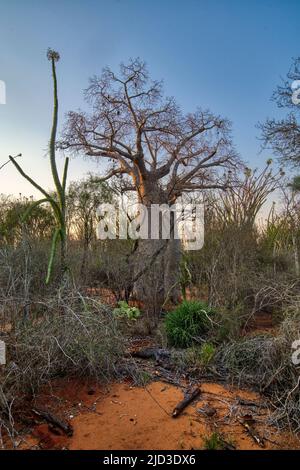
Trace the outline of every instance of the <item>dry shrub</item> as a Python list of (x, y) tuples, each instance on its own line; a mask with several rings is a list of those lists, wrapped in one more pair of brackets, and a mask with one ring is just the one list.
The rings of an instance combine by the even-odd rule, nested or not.
[(58, 296), (44, 303), (45, 312), (38, 316), (33, 314), (27, 319), (16, 321), (12, 331), (2, 336), (7, 345), (7, 364), (0, 369), (0, 439), (1, 437), (1, 427), (5, 427), (8, 432), (13, 436), (14, 430), (14, 412), (20, 405), (25, 397), (31, 396), (37, 392), (40, 385), (58, 376), (73, 375), (87, 377), (92, 377), (100, 381), (106, 381), (119, 374), (119, 364), (124, 352), (124, 341), (118, 332), (117, 323), (109, 308), (94, 299), (84, 298), (79, 294), (73, 292), (67, 296)]
[(300, 429), (300, 370), (292, 361), (292, 345), (294, 341), (300, 339), (300, 313), (298, 309), (292, 313), (288, 311), (276, 336), (264, 334), (258, 334), (225, 344), (219, 350), (216, 357), (216, 361), (220, 372), (231, 377), (233, 381), (239, 385), (252, 386), (268, 397), (272, 406), (275, 410), (271, 419), (279, 425), (290, 425), (297, 433)]

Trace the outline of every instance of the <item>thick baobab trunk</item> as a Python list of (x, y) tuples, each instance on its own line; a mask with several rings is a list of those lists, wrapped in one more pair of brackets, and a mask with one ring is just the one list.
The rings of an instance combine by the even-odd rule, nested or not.
[(167, 300), (177, 304), (180, 296), (180, 285), (179, 281), (180, 275), (180, 240), (150, 240), (139, 240), (139, 244), (136, 253), (134, 276), (135, 276), (134, 292), (137, 298), (143, 302), (146, 311), (153, 315), (159, 315), (162, 306)]
[(164, 289), (165, 297), (173, 303), (177, 303), (179, 300), (181, 291), (180, 286), (180, 271), (181, 249), (181, 244), (180, 240), (170, 239), (167, 245), (164, 257)]
[[(180, 240), (174, 239), (174, 233), (173, 226), (174, 220), (171, 214), (171, 228), (170, 239), (150, 239), (150, 233), (151, 217), (149, 213), (149, 238), (139, 240), (136, 252), (134, 275), (135, 280), (134, 289), (135, 295), (143, 302), (148, 313), (152, 315), (158, 315), (164, 302), (168, 300), (175, 302), (179, 301), (180, 289), (179, 283), (180, 269), (180, 259), (181, 245)], [(167, 204), (166, 197), (158, 187), (153, 191), (153, 186), (150, 191), (146, 192), (144, 187), (144, 195), (141, 202), (149, 208), (150, 213), (151, 204)]]
[(164, 254), (166, 247), (166, 240), (149, 240), (139, 240), (138, 247), (136, 251), (135, 267), (134, 274), (135, 278), (134, 291), (137, 298), (143, 302), (146, 311), (152, 315), (158, 315), (165, 298), (164, 285)]

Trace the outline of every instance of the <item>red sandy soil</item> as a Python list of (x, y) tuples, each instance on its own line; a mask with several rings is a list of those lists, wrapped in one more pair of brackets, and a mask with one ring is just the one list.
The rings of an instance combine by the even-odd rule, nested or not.
[[(183, 397), (182, 390), (172, 385), (160, 382), (153, 382), (145, 387), (135, 387), (128, 383), (113, 383), (106, 386), (84, 383), (77, 380), (62, 379), (52, 383), (51, 388), (43, 390), (36, 400), (36, 405), (71, 423), (74, 432), (72, 437), (68, 437), (58, 430), (41, 421), (36, 423), (20, 440), (18, 449), (75, 449), (84, 450), (88, 449), (121, 450), (153, 449), (157, 450), (204, 449), (204, 440), (214, 432), (218, 432), (224, 440), (238, 449), (262, 449), (248, 433), (241, 421), (246, 420), (259, 437), (264, 437), (265, 449), (300, 448), (300, 442), (287, 433), (279, 433), (273, 428), (266, 424), (269, 412), (266, 408), (242, 406), (238, 404), (238, 398), (254, 401), (259, 405), (260, 397), (255, 393), (222, 386), (214, 383), (202, 383), (199, 399), (190, 404), (177, 419), (171, 418), (172, 410)], [(215, 409), (214, 416), (208, 416), (198, 410), (204, 407), (210, 410)]]
[[(84, 449), (124, 450), (153, 449), (158, 450), (205, 449), (205, 438), (209, 438), (214, 432), (219, 433), (223, 440), (237, 449), (263, 449), (249, 433), (244, 424), (249, 424), (255, 435), (264, 440), (264, 449), (300, 449), (300, 442), (290, 433), (280, 433), (267, 423), (270, 412), (263, 404), (258, 394), (214, 383), (201, 383), (201, 395), (176, 419), (171, 417), (174, 406), (184, 398), (182, 388), (161, 382), (153, 382), (145, 387), (136, 387), (128, 383), (111, 383), (106, 386), (67, 378), (52, 382), (49, 386), (42, 389), (34, 404), (28, 401), (28, 410), (23, 410), (23, 421), (27, 426), (27, 430), (19, 435), (17, 449)], [(70, 422), (74, 430), (73, 437), (66, 436), (63, 432), (47, 423), (32, 413), (32, 407), (37, 407), (53, 414), (63, 420)], [(249, 334), (259, 331), (273, 332), (274, 328), (271, 315), (262, 313), (253, 318), (244, 334)], [(91, 289), (90, 294), (103, 296), (114, 306), (116, 301), (108, 289)], [(239, 398), (255, 402), (260, 406), (247, 406), (239, 404)], [(152, 345), (147, 339), (141, 344), (140, 338), (137, 342), (139, 347)], [(203, 410), (216, 411), (210, 417)], [(134, 342), (131, 349), (137, 349)]]

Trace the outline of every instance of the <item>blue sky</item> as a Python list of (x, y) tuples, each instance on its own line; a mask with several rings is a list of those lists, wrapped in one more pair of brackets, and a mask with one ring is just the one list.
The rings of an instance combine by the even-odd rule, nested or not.
[[(52, 88), (49, 63), (46, 59), (46, 51), (49, 46), (60, 51), (61, 59), (58, 66), (61, 126), (68, 110), (83, 106), (82, 90), (87, 86), (89, 77), (101, 72), (102, 67), (109, 65), (114, 68), (122, 61), (138, 56), (145, 59), (154, 79), (164, 79), (167, 95), (174, 95), (185, 111), (192, 111), (197, 106), (208, 107), (214, 112), (232, 119), (234, 140), (241, 157), (251, 166), (261, 166), (271, 153), (260, 154), (259, 131), (254, 126), (268, 116), (279, 116), (279, 111), (270, 99), (273, 90), (288, 70), (293, 58), (300, 55), (299, 25), (300, 13), (300, 0), (96, 0), (0, 0), (0, 79), (5, 81), (7, 89), (7, 105), (0, 105), (0, 164), (6, 161), (9, 154), (23, 153), (22, 166), (43, 185), (51, 187), (49, 167), (45, 156), (50, 129), (52, 109)], [(30, 195), (36, 193), (9, 164), (0, 173), (0, 192)], [(101, 171), (99, 165), (79, 157), (71, 161), (70, 179), (82, 178), (88, 171)]]

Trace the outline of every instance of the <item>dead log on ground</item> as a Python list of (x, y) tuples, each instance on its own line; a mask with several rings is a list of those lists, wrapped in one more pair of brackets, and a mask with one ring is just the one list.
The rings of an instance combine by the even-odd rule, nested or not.
[(257, 444), (262, 448), (266, 447), (265, 446), (264, 440), (258, 434), (253, 428), (253, 427), (244, 420), (238, 419), (238, 420), (243, 426), (248, 433), (254, 441)]
[(132, 357), (134, 357), (144, 359), (155, 359), (156, 361), (160, 360), (167, 359), (170, 357), (170, 352), (167, 350), (159, 348), (145, 348), (133, 352), (131, 353)]
[(32, 410), (35, 414), (43, 419), (50, 424), (55, 426), (62, 430), (69, 438), (73, 435), (73, 429), (71, 425), (67, 422), (60, 419), (56, 416), (46, 411), (36, 408), (32, 409)]
[(180, 402), (177, 404), (173, 411), (172, 416), (174, 418), (178, 417), (191, 402), (200, 395), (201, 392), (199, 387), (195, 387), (191, 392), (186, 394), (185, 398)]

